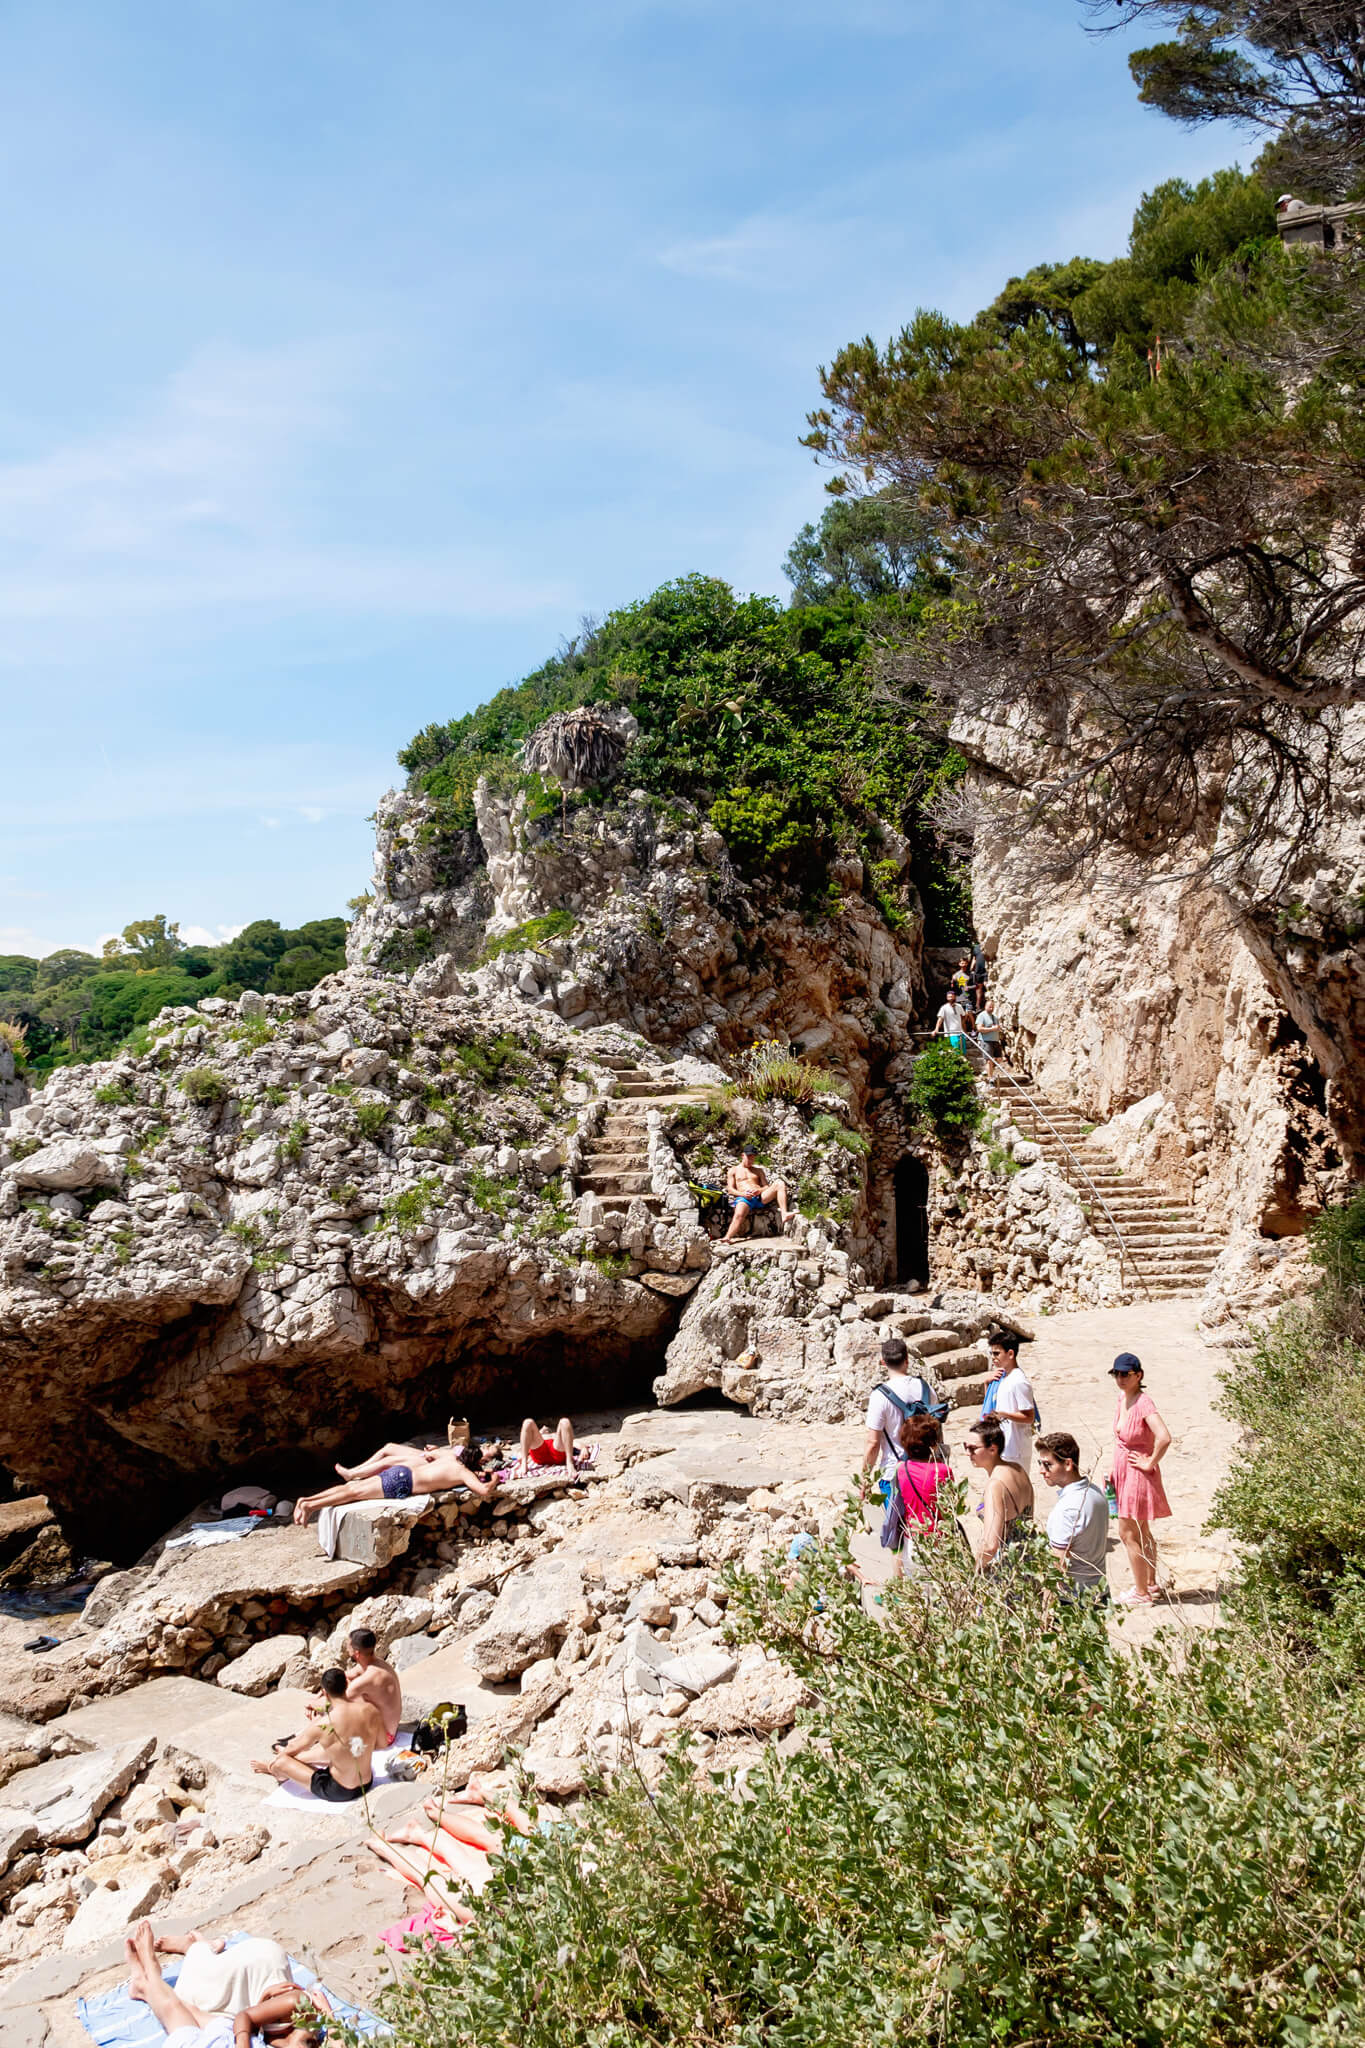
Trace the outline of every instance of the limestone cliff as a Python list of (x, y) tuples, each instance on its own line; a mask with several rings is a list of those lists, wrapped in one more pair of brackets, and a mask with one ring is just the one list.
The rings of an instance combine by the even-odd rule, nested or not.
[[(1098, 1126), (1093, 1136), (1126, 1166), (1161, 1180), (1230, 1238), (1230, 1265), (1243, 1275), (1259, 1244), (1298, 1235), (1326, 1201), (1338, 1197), (1362, 1170), (1365, 1090), (1356, 1052), (1365, 1023), (1365, 954), (1359, 942), (1365, 887), (1365, 772), (1359, 772), (1365, 716), (1344, 717), (1339, 752), (1341, 798), (1332, 842), (1315, 848), (1311, 861), (1290, 852), (1288, 836), (1262, 844), (1254, 858), (1205, 873), (1221, 822), (1212, 820), (1207, 839), (1155, 860), (1112, 846), (1068, 876), (1043, 833), (1020, 831), (1021, 791), (1048, 766), (1048, 748), (1012, 727), (962, 719), (954, 734), (975, 764), (983, 803), (975, 821), (972, 873), (976, 923), (994, 959), (993, 986), (1019, 1058), (1049, 1095), (1078, 1107)], [(1214, 1275), (1210, 1310), (1224, 1314), (1230, 1268)]]

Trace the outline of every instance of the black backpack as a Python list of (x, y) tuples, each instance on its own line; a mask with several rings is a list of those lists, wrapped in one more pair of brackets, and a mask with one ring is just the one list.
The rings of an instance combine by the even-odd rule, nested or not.
[(414, 1728), (410, 1746), (416, 1753), (437, 1754), (444, 1750), (450, 1743), (463, 1737), (467, 1731), (467, 1710), (463, 1704), (443, 1703)]

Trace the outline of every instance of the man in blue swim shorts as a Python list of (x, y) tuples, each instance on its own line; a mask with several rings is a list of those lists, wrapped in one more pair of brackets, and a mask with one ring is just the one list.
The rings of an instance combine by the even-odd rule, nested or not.
[(466, 1465), (456, 1449), (441, 1445), (427, 1447), (390, 1443), (357, 1467), (336, 1466), (343, 1483), (297, 1500), (293, 1520), (301, 1526), (324, 1507), (381, 1499), (394, 1501), (464, 1487), (481, 1499), (488, 1499), (496, 1490), (496, 1481), (482, 1479)]
[(740, 1162), (728, 1170), (725, 1190), (732, 1200), (733, 1214), (725, 1241), (730, 1242), (739, 1236), (742, 1227), (774, 1202), (779, 1204), (784, 1233), (791, 1216), (785, 1180), (770, 1180), (764, 1170), (756, 1164), (755, 1148), (746, 1145), (742, 1150)]

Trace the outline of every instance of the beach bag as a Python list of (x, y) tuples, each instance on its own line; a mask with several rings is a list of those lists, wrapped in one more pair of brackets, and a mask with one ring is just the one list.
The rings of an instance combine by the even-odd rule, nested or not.
[(467, 1711), (463, 1704), (443, 1702), (415, 1727), (410, 1746), (420, 1754), (432, 1755), (440, 1753), (453, 1741), (460, 1739), (468, 1731)]
[(457, 1451), (467, 1449), (471, 1441), (470, 1425), (467, 1418), (452, 1418), (447, 1422), (447, 1438), (449, 1447)]

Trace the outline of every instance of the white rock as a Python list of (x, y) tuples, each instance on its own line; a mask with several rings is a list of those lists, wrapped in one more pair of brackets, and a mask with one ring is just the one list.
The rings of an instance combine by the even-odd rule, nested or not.
[(108, 1163), (93, 1146), (77, 1139), (62, 1139), (46, 1145), (8, 1168), (9, 1175), (18, 1185), (38, 1190), (67, 1190), (100, 1185), (107, 1175)]
[(148, 1914), (164, 1895), (164, 1881), (156, 1869), (141, 1874), (130, 1870), (116, 1888), (97, 1887), (82, 1903), (66, 1928), (62, 1945), (64, 1950), (71, 1951), (99, 1945)]
[(297, 1668), (291, 1675), (295, 1683), (307, 1683), (308, 1641), (302, 1635), (287, 1634), (256, 1641), (249, 1650), (220, 1669), (215, 1676), (219, 1686), (247, 1696), (259, 1697), (281, 1681), (292, 1665)]

